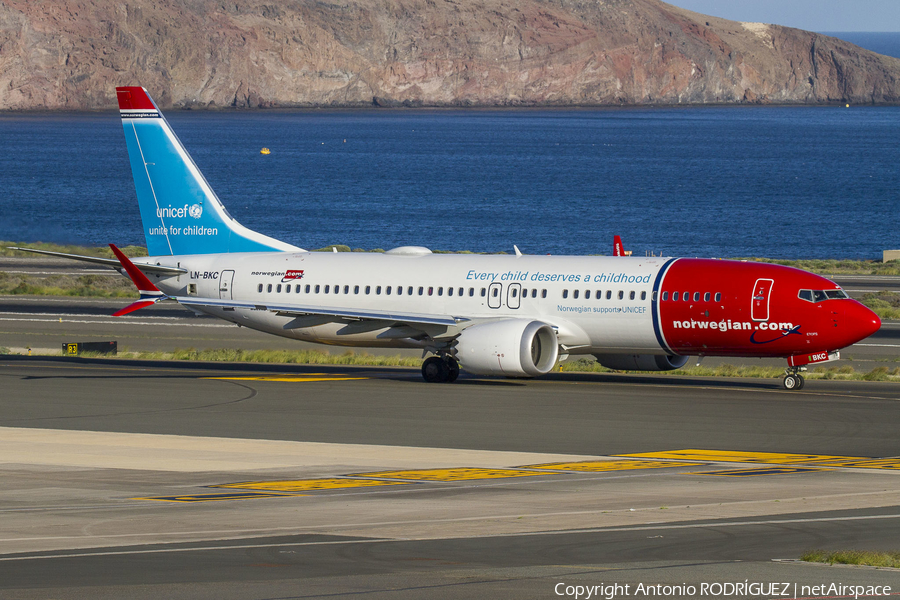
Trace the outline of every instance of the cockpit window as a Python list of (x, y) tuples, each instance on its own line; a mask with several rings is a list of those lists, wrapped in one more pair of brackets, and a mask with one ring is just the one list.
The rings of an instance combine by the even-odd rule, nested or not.
[(830, 299), (848, 299), (849, 297), (843, 290), (839, 289), (835, 290), (799, 290), (798, 297), (803, 300), (816, 303)]

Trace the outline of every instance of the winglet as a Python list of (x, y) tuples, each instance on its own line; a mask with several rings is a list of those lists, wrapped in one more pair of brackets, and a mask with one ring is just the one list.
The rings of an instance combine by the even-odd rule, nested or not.
[(620, 235), (615, 235), (614, 238), (614, 249), (613, 247), (614, 252), (613, 256), (625, 256), (626, 254), (622, 242)]
[(135, 266), (133, 262), (118, 249), (115, 245), (110, 243), (109, 245), (116, 257), (131, 279), (139, 291), (141, 298), (140, 300), (114, 313), (113, 316), (121, 316), (154, 304), (159, 301), (168, 297), (152, 283), (146, 275)]

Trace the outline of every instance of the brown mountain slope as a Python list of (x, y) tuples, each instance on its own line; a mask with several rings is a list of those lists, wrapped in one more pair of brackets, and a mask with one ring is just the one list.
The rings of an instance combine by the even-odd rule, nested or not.
[(0, 0), (0, 109), (114, 107), (116, 85), (145, 85), (161, 105), (274, 106), (402, 104), (423, 105), (582, 105), (769, 102), (788, 103), (852, 102), (885, 103), (900, 102), (900, 62), (827, 36), (774, 25), (739, 23), (692, 13), (655, 0), (182, 0), (76, 0), (64, 2)]

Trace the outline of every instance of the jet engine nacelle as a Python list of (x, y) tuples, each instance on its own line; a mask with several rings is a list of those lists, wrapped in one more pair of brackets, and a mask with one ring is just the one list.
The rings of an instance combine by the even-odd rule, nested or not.
[(599, 354), (595, 356), (598, 363), (607, 368), (615, 370), (640, 371), (667, 371), (682, 368), (687, 362), (689, 357), (673, 355), (643, 355), (619, 354), (615, 355)]
[(525, 319), (507, 319), (473, 325), (463, 330), (458, 338), (456, 357), (462, 368), (471, 373), (481, 375), (527, 376), (532, 377), (543, 375), (551, 371), (558, 357), (558, 343), (556, 333), (549, 324)]

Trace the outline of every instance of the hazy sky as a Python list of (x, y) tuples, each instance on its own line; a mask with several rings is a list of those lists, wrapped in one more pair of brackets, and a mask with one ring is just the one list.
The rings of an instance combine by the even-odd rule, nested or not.
[(671, 4), (693, 11), (738, 21), (762, 22), (782, 25), (820, 32), (827, 31), (900, 31), (900, 0), (664, 0)]

